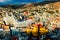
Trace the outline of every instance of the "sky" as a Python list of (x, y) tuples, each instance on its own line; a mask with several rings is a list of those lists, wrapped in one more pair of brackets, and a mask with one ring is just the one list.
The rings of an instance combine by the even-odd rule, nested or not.
[(19, 4), (23, 3), (21, 4), (25, 3), (29, 3), (36, 2), (41, 2), (45, 0), (0, 0), (0, 4)]

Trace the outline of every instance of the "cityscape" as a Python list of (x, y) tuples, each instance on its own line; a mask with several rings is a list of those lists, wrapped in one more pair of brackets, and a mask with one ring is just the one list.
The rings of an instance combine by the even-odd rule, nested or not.
[(56, 1), (58, 0), (54, 1), (50, 1), (36, 2), (26, 4), (22, 3), (24, 4), (12, 4), (0, 5), (0, 40), (60, 40), (60, 1)]

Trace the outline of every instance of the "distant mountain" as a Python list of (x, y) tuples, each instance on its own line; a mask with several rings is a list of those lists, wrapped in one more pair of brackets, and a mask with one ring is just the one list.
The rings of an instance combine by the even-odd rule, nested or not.
[(31, 3), (35, 6), (40, 5), (50, 4), (51, 3), (60, 2), (60, 0), (59, 1), (55, 0), (56, 1), (46, 1), (34, 3)]
[(0, 7), (12, 8), (14, 9), (18, 8), (22, 8), (31, 7), (35, 6), (48, 4), (58, 2), (60, 2), (60, 0), (55, 0), (57, 1), (46, 1), (33, 3), (23, 4), (5, 4), (1, 3)]
[(6, 4), (8, 5), (4, 4), (2, 5), (0, 5), (0, 7), (9, 8), (10, 8), (14, 9), (23, 7), (25, 4), (17, 4), (19, 5), (15, 4)]
[(34, 3), (31, 3), (24, 6), (25, 7), (29, 7), (41, 5), (43, 6), (43, 5), (52, 3), (59, 2), (60, 2), (60, 0), (57, 1), (57, 0), (53, 1), (46, 1)]

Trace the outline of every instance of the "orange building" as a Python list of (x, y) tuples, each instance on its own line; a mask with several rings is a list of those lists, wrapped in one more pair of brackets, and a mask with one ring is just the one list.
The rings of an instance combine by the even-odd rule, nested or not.
[(9, 25), (3, 25), (2, 28), (3, 30), (8, 31), (9, 31)]

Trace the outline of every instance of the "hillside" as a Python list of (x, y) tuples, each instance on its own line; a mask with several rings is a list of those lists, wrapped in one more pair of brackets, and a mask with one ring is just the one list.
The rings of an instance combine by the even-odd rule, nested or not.
[(60, 8), (60, 1), (46, 1), (42, 2), (39, 2), (35, 3), (23, 4), (13, 5), (9, 4), (5, 5), (0, 5), (0, 7), (10, 8), (14, 9), (21, 8), (33, 7), (40, 5), (41, 6), (45, 6), (43, 5), (47, 4), (51, 7), (52, 5), (54, 9), (56, 9)]

